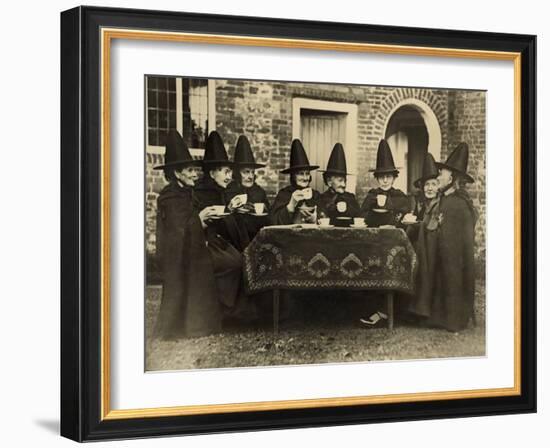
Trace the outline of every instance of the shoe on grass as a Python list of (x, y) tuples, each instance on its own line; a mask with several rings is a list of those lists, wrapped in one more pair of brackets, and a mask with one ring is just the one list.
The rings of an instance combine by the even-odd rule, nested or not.
[(383, 321), (388, 319), (388, 316), (384, 313), (379, 311), (374, 313), (367, 319), (361, 318), (360, 317), (360, 322), (365, 325), (372, 326), (374, 326), (378, 324)]

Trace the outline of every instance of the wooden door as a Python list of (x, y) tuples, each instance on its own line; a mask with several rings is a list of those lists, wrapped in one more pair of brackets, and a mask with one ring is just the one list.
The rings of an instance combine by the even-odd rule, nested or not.
[(408, 172), (407, 168), (408, 164), (408, 159), (409, 140), (407, 135), (405, 132), (399, 131), (390, 136), (387, 140), (393, 155), (395, 166), (399, 168), (399, 174), (394, 183), (394, 187), (401, 190), (406, 193), (408, 190)]
[[(336, 143), (341, 143), (345, 149), (346, 144), (345, 140), (346, 132), (346, 113), (331, 112), (312, 110), (302, 110), (300, 115), (301, 123), (301, 139), (307, 154), (310, 164), (320, 166), (319, 170), (325, 170), (331, 152), (333, 147)], [(312, 187), (321, 192), (325, 191), (326, 187), (323, 181), (322, 173), (318, 170), (312, 172)]]

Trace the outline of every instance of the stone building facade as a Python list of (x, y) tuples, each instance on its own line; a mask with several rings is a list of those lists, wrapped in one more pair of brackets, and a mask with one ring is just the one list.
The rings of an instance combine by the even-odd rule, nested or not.
[[(375, 166), (377, 146), (381, 138), (386, 138), (389, 142), (398, 166), (402, 168), (397, 186), (410, 193), (424, 152), (431, 151), (436, 160), (444, 160), (452, 149), (461, 141), (468, 143), (470, 150), (469, 171), (476, 183), (466, 186), (480, 215), (476, 228), (476, 261), (479, 267), (479, 274), (483, 276), (485, 261), (485, 154), (486, 136), (485, 92), (477, 91), (327, 84), (233, 80), (209, 80), (207, 105), (209, 130), (201, 130), (201, 135), (215, 129), (221, 134), (231, 158), (239, 135), (246, 134), (255, 152), (256, 160), (268, 166), (257, 171), (257, 183), (266, 189), (269, 198), (273, 199), (280, 188), (288, 184), (288, 176), (279, 173), (288, 165), (292, 138), (301, 138), (312, 163), (317, 163), (323, 169), (335, 139), (344, 143), (349, 168), (354, 174), (348, 181), (350, 190), (354, 191), (360, 203), (375, 182), (368, 170)], [(154, 254), (156, 199), (164, 184), (162, 172), (154, 171), (152, 167), (163, 162), (163, 147), (147, 144), (146, 159), (146, 249), (149, 257)], [(194, 154), (200, 156), (201, 150), (197, 149)], [(314, 149), (323, 146), (323, 151)]]

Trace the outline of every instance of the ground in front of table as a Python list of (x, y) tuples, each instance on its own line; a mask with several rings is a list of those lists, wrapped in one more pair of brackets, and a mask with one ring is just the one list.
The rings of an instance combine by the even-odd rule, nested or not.
[[(463, 332), (453, 333), (444, 330), (419, 327), (413, 324), (397, 321), (394, 329), (380, 328), (366, 328), (359, 323), (355, 303), (348, 303), (348, 312), (340, 305), (340, 314), (316, 306), (316, 313), (308, 314), (309, 319), (289, 319), (283, 322), (279, 333), (276, 337), (268, 320), (260, 324), (225, 326), (224, 333), (203, 337), (166, 341), (150, 337), (146, 341), (146, 370), (176, 370), (191, 369), (332, 363), (481, 356), (485, 356), (484, 287), (478, 286), (476, 293), (476, 326), (471, 325)], [(160, 305), (161, 287), (148, 287), (146, 293), (146, 331), (150, 335)], [(304, 301), (299, 301), (303, 308)]]

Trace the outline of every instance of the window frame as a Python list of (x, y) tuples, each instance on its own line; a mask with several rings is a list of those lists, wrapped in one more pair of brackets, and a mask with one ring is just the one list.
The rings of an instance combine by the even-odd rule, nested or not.
[[(176, 128), (181, 135), (183, 131), (183, 83), (182, 81), (184, 77), (176, 77)], [(207, 111), (208, 123), (213, 123), (214, 125), (212, 129), (208, 129), (209, 132), (215, 129), (216, 117), (216, 103), (215, 99), (216, 85), (214, 79), (208, 79), (207, 89), (208, 99)], [(149, 154), (153, 154), (164, 155), (165, 151), (165, 147), (163, 146), (149, 144), (149, 135), (148, 131), (149, 127), (147, 112), (145, 115), (145, 142), (146, 152)], [(190, 147), (189, 149), (193, 158), (201, 158), (204, 154), (204, 148), (194, 148)], [(147, 91), (148, 89), (147, 82), (149, 74), (145, 79), (145, 110), (148, 110), (148, 98)]]

